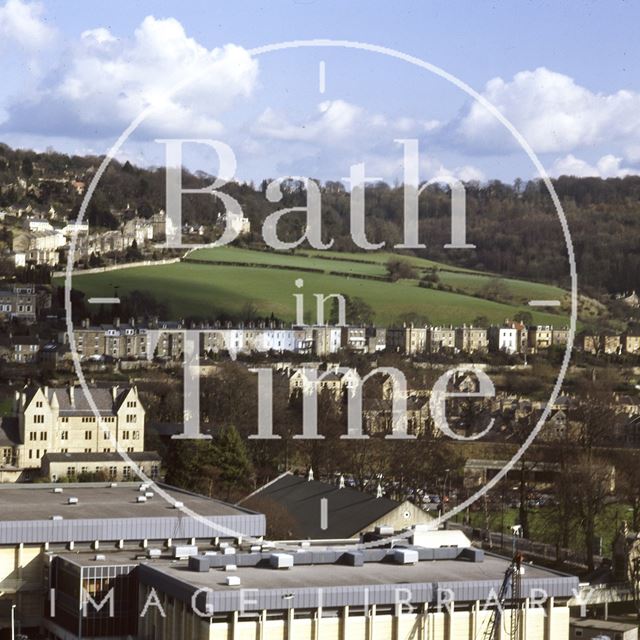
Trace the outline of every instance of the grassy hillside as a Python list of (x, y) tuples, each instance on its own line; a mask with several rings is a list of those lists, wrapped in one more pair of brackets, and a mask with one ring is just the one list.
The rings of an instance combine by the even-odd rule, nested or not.
[[(221, 312), (240, 314), (247, 303), (253, 303), (264, 316), (271, 313), (289, 322), (295, 319), (294, 293), (305, 293), (305, 308), (315, 316), (315, 293), (339, 293), (362, 298), (375, 310), (377, 324), (388, 325), (404, 314), (414, 312), (427, 317), (431, 323), (454, 324), (470, 323), (480, 315), (498, 324), (521, 310), (531, 312), (535, 323), (561, 325), (566, 324), (566, 317), (557, 314), (541, 312), (526, 306), (526, 301), (533, 298), (558, 298), (563, 292), (555, 287), (513, 280), (505, 281), (513, 296), (513, 304), (499, 303), (459, 293), (418, 287), (418, 280), (404, 280), (393, 283), (361, 277), (384, 275), (387, 256), (376, 254), (377, 259), (365, 262), (347, 254), (333, 254), (337, 259), (330, 260), (316, 256), (286, 255), (225, 247), (195, 251), (188, 257), (195, 262), (127, 269), (97, 274), (75, 274), (72, 286), (91, 296), (113, 295), (114, 285), (122, 295), (133, 290), (144, 290), (167, 302), (174, 317), (192, 316), (209, 317)], [(475, 293), (492, 277), (462, 270), (440, 271), (441, 282), (445, 283), (449, 279), (457, 289)], [(435, 263), (416, 259), (411, 259), (419, 270), (433, 267)], [(301, 290), (295, 289), (294, 280), (302, 277), (305, 285)], [(308, 272), (298, 269), (313, 269), (318, 271)]]

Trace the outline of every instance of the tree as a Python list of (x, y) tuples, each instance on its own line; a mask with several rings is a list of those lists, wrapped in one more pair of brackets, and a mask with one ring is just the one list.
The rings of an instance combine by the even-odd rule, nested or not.
[(413, 279), (417, 278), (417, 273), (413, 266), (407, 261), (397, 258), (390, 258), (386, 264), (386, 269), (390, 280), (394, 282), (400, 279)]
[[(372, 325), (375, 317), (375, 311), (370, 305), (361, 298), (354, 296), (343, 294), (345, 299), (345, 315), (346, 324), (351, 325)], [(331, 309), (329, 316), (329, 323), (336, 325), (339, 323), (339, 304), (337, 299), (333, 298)]]
[(253, 466), (248, 454), (243, 440), (235, 427), (231, 426), (223, 429), (215, 440), (213, 444), (215, 466), (219, 472), (215, 483), (228, 501), (233, 494), (240, 499), (252, 485), (254, 473)]

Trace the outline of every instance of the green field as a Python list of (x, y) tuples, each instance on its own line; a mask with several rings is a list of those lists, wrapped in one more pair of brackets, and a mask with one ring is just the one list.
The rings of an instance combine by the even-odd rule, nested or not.
[[(110, 296), (117, 285), (121, 295), (134, 290), (143, 290), (168, 303), (173, 317), (196, 316), (206, 318), (221, 313), (240, 314), (248, 303), (253, 303), (263, 315), (273, 314), (287, 321), (295, 320), (294, 293), (305, 293), (305, 309), (315, 315), (315, 293), (339, 293), (362, 298), (375, 310), (375, 322), (387, 326), (404, 314), (414, 312), (426, 317), (433, 324), (455, 324), (470, 323), (481, 315), (499, 324), (519, 311), (530, 311), (536, 324), (566, 325), (566, 316), (541, 312), (526, 306), (526, 301), (535, 298), (558, 298), (565, 294), (562, 290), (550, 286), (513, 280), (504, 280), (513, 298), (512, 304), (494, 302), (458, 293), (421, 288), (416, 280), (403, 280), (394, 283), (349, 276), (353, 274), (380, 276), (385, 274), (384, 264), (390, 255), (362, 254), (363, 258), (377, 257), (373, 265), (357, 259), (361, 254), (332, 254), (345, 260), (329, 260), (318, 257), (265, 252), (225, 247), (219, 249), (203, 249), (189, 255), (191, 259), (265, 266), (246, 266), (190, 262), (168, 265), (132, 268), (96, 274), (74, 273), (73, 286), (91, 296)], [(471, 293), (479, 290), (492, 277), (464, 271), (440, 271), (441, 281), (446, 284), (449, 278), (457, 289)], [(411, 258), (418, 270), (431, 267), (436, 263), (415, 258)], [(304, 279), (304, 287), (298, 291), (293, 283), (298, 278)], [(298, 271), (299, 268), (319, 269), (322, 273)], [(269, 268), (270, 264), (285, 268)]]

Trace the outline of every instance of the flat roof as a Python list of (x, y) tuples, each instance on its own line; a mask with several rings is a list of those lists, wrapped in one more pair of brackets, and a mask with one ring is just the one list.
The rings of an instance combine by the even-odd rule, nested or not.
[[(481, 563), (464, 560), (424, 560), (414, 564), (405, 565), (388, 562), (365, 562), (363, 566), (350, 566), (338, 563), (294, 566), (288, 569), (275, 569), (267, 567), (239, 567), (235, 570), (211, 569), (206, 572), (191, 571), (184, 562), (169, 561), (165, 559), (142, 561), (138, 568), (138, 580), (143, 584), (187, 602), (197, 599), (199, 610), (222, 613), (241, 609), (255, 611), (263, 609), (278, 610), (293, 608), (306, 609), (320, 607), (361, 606), (371, 604), (394, 605), (401, 591), (414, 603), (442, 603), (441, 596), (459, 602), (491, 601), (499, 589), (510, 563), (510, 559), (489, 555)], [(521, 583), (521, 600), (531, 597), (540, 598), (541, 590), (549, 597), (569, 599), (578, 585), (578, 578), (527, 564)], [(236, 587), (225, 584), (228, 576), (240, 578), (240, 584)]]
[[(183, 503), (184, 507), (198, 514), (199, 518), (191, 517), (157, 495), (139, 504), (136, 499), (143, 494), (139, 489), (141, 482), (131, 483), (119, 483), (115, 486), (105, 483), (47, 484), (0, 484), (0, 544), (35, 544), (68, 542), (161, 540), (170, 538), (181, 539), (197, 538), (210, 539), (217, 537), (232, 539), (239, 537), (263, 536), (266, 528), (264, 515), (216, 500), (164, 485), (160, 485), (172, 499)], [(67, 504), (70, 497), (78, 498), (77, 504)], [(53, 488), (62, 488), (62, 493), (55, 493)]]
[[(119, 483), (113, 488), (110, 483), (18, 484), (0, 484), (0, 522), (34, 520), (45, 520), (57, 514), (71, 520), (86, 519), (175, 517), (181, 513), (159, 495), (155, 495), (144, 503), (136, 503), (137, 498), (143, 494), (139, 489), (141, 482)], [(176, 501), (182, 502), (184, 506), (203, 516), (239, 515), (254, 512), (216, 500), (164, 485), (159, 485)], [(77, 497), (78, 504), (71, 505), (67, 504), (69, 497)], [(54, 488), (62, 489), (62, 493), (53, 493)]]
[(606, 631), (604, 630), (623, 632), (629, 631), (637, 628), (637, 624), (627, 623), (611, 620), (587, 619), (581, 619), (571, 618), (570, 625), (579, 628), (599, 630)]
[[(171, 576), (200, 588), (206, 587), (215, 591), (227, 591), (231, 588), (225, 584), (225, 578), (232, 574), (241, 578), (241, 587), (263, 589), (325, 587), (415, 583), (483, 581), (502, 580), (510, 562), (505, 558), (487, 555), (481, 563), (462, 560), (449, 560), (421, 561), (415, 564), (403, 565), (387, 562), (367, 562), (363, 566), (355, 567), (339, 564), (317, 564), (278, 570), (267, 567), (240, 567), (232, 571), (214, 568), (206, 572), (190, 571), (186, 564), (162, 560), (145, 563)], [(561, 574), (536, 566), (526, 566), (523, 578), (536, 579), (554, 578)]]

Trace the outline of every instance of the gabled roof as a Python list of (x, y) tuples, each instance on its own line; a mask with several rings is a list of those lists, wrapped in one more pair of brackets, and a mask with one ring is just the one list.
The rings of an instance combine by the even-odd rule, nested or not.
[[(254, 506), (257, 510), (268, 508), (269, 501), (287, 511), (290, 517), (295, 522), (296, 535), (302, 538), (321, 539), (341, 539), (353, 537), (399, 507), (402, 503), (383, 497), (377, 498), (373, 495), (348, 487), (340, 488), (336, 485), (312, 480), (286, 472), (240, 501), (250, 508)], [(327, 499), (327, 528), (323, 530), (321, 526), (321, 498)]]
[[(70, 387), (48, 388), (46, 392), (47, 400), (51, 405), (56, 400), (59, 407), (60, 415), (93, 415), (92, 407), (82, 387), (73, 387), (73, 403), (71, 399), (71, 391)], [(111, 388), (105, 387), (94, 387), (89, 389), (91, 397), (101, 415), (115, 415), (119, 409), (132, 387), (124, 386), (115, 388), (115, 399)], [(38, 387), (32, 387), (27, 390), (25, 407), (29, 405), (38, 391)]]

